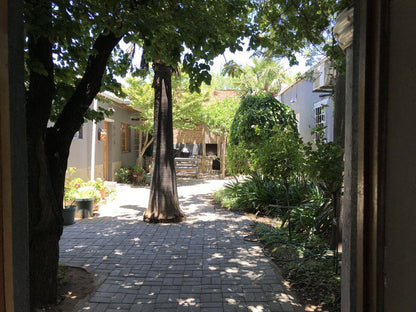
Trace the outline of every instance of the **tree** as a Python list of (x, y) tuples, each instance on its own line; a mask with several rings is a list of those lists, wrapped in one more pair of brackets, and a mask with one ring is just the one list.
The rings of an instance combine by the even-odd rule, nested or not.
[[(188, 88), (189, 84), (189, 77), (184, 73), (179, 76), (174, 76), (172, 80), (172, 96), (173, 112), (172, 116), (174, 129), (191, 129), (203, 122), (203, 111), (204, 103), (209, 102), (209, 94), (207, 90), (200, 93), (194, 92), (190, 92)], [(128, 87), (123, 88), (123, 92), (127, 95), (129, 100), (134, 108), (140, 111), (139, 115), (140, 121), (139, 125), (134, 127), (142, 133), (142, 140), (139, 146), (137, 164), (141, 164), (143, 156), (146, 151), (153, 142), (154, 118), (154, 91), (151, 83), (135, 78), (127, 78)]]
[(227, 144), (229, 133), (230, 128), (234, 117), (237, 110), (240, 98), (236, 96), (234, 97), (229, 97), (222, 100), (216, 99), (207, 105), (204, 110), (206, 115), (205, 119), (205, 123), (208, 127), (211, 132), (218, 135), (222, 137), (222, 148), (223, 150), (221, 160), (222, 177), (225, 177), (226, 169), (226, 156)]
[(263, 1), (258, 4), (254, 18), (254, 24), (257, 25), (250, 40), (250, 47), (254, 49), (261, 47), (261, 54), (274, 57), (287, 57), (291, 65), (297, 64), (296, 54), (301, 52), (312, 57), (320, 54), (321, 56), (328, 55), (335, 61), (339, 60), (341, 64), (343, 59), (342, 52), (332, 35), (332, 24), (334, 26), (337, 13), (352, 4), (353, 0), (319, 0), (315, 1), (299, 0), (271, 0), (269, 1)]
[(154, 127), (155, 141), (153, 147), (153, 167), (149, 201), (148, 207), (143, 216), (144, 220), (148, 222), (179, 222), (183, 220), (185, 216), (179, 206), (176, 181), (176, 176), (174, 164), (173, 143), (172, 103), (171, 76), (171, 68), (164, 64), (154, 63), (154, 81), (153, 86), (155, 90), (154, 117)]
[(154, 125), (153, 121), (154, 111), (154, 92), (150, 83), (136, 78), (127, 79), (128, 86), (122, 89), (127, 96), (132, 106), (140, 112), (138, 117), (140, 121), (138, 126), (134, 127), (139, 130), (140, 139), (139, 137), (138, 157), (136, 162), (138, 165), (142, 165), (142, 160), (146, 151), (153, 142), (153, 131)]
[(236, 113), (231, 125), (229, 139), (229, 155), (230, 169), (236, 173), (243, 173), (248, 174), (259, 169), (259, 164), (258, 149), (266, 141), (273, 136), (276, 131), (276, 126), (283, 130), (287, 128), (292, 133), (298, 133), (295, 115), (289, 107), (278, 101), (270, 94), (259, 94), (257, 95), (248, 95), (242, 101)]
[[(62, 205), (65, 174), (71, 140), (86, 118), (104, 118), (104, 111), (94, 112), (88, 109), (99, 90), (109, 90), (119, 94), (120, 86), (115, 79), (115, 75), (123, 75), (130, 69), (135, 75), (140, 70), (130, 65), (137, 46), (144, 47), (144, 60), (159, 60), (168, 65), (175, 65), (182, 60), (184, 71), (190, 74), (190, 89), (198, 90), (201, 83), (210, 81), (209, 69), (213, 58), (229, 47), (241, 50), (242, 38), (247, 32), (246, 20), (250, 9), (248, 0), (230, 1), (205, 1), (196, 5), (192, 0), (179, 2), (142, 0), (106, 1), (84, 0), (73, 1), (51, 0), (25, 0), (26, 53), (25, 62), (27, 73), (27, 126), (29, 181), (30, 291), (32, 307), (56, 301), (56, 276), (59, 252), (59, 241), (62, 231)], [(121, 39), (136, 44), (128, 51), (124, 51), (117, 45)], [(48, 120), (55, 120), (54, 125), (49, 127)]]
[(240, 91), (243, 95), (250, 94), (255, 94), (260, 92), (264, 92), (272, 94), (276, 96), (281, 89), (282, 84), (291, 82), (291, 78), (285, 73), (282, 67), (278, 62), (269, 57), (266, 58), (253, 58), (253, 65), (247, 65), (242, 68), (237, 64), (232, 61), (226, 63), (221, 74), (230, 76), (233, 80), (235, 88)]

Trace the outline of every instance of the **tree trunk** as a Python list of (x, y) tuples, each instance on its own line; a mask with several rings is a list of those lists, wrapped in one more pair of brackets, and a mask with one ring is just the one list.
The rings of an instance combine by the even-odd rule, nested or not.
[(30, 254), (29, 260), (30, 266), (30, 284), (31, 306), (33, 308), (44, 304), (55, 303), (57, 299), (57, 272), (59, 256), (59, 241), (63, 228), (62, 211), (63, 189), (65, 175), (66, 159), (57, 159), (54, 155), (50, 153), (52, 150), (40, 136), (35, 143), (32, 138), (28, 139), (31, 143), (28, 151), (31, 158), (29, 168), (29, 198), (30, 220), (29, 218), (30, 230), (29, 248)]
[(154, 117), (154, 131), (152, 177), (150, 195), (148, 207), (143, 217), (146, 222), (160, 223), (161, 222), (181, 222), (185, 217), (179, 206), (177, 190), (176, 176), (174, 163), (173, 142), (172, 102), (171, 83), (171, 77), (172, 73), (170, 67), (163, 64), (156, 63), (154, 66), (154, 78), (153, 87), (155, 88)]
[(224, 179), (226, 175), (226, 157), (227, 141), (227, 137), (223, 136), (222, 137), (222, 143), (221, 160), (221, 178), (223, 178)]
[[(52, 44), (47, 37), (28, 34), (29, 61), (42, 64), (47, 74), (40, 73), (29, 67), (30, 71), (29, 82), (29, 89), (27, 93), (26, 109), (28, 161), (29, 244), (30, 301), (32, 310), (39, 305), (56, 302), (57, 294), (57, 270), (59, 254), (59, 239), (61, 235), (63, 226), (60, 203), (62, 203), (63, 191), (56, 187), (62, 178), (56, 170), (56, 166), (51, 166), (49, 161), (54, 159), (53, 153), (48, 155), (49, 148), (46, 143), (47, 137), (47, 125), (55, 92), (54, 78), (53, 73)], [(39, 6), (37, 10), (33, 11), (27, 22), (38, 19), (50, 20), (45, 27), (50, 27), (51, 3), (47, 1), (44, 6)], [(50, 178), (55, 173), (54, 179)]]
[(149, 140), (149, 135), (147, 131), (146, 134), (146, 138), (144, 144), (141, 139), (139, 142), (139, 145), (138, 156), (136, 160), (136, 164), (140, 166), (143, 166), (143, 161), (144, 155), (152, 143), (153, 142), (153, 138), (150, 138)]
[[(30, 281), (30, 304), (32, 309), (47, 304), (56, 303), (57, 297), (57, 272), (59, 257), (59, 242), (63, 228), (62, 208), (65, 176), (70, 145), (74, 134), (84, 121), (83, 117), (89, 106), (99, 90), (106, 63), (114, 47), (120, 39), (111, 32), (103, 32), (94, 43), (94, 54), (89, 57), (87, 66), (84, 75), (52, 129), (47, 127), (55, 91), (52, 52), (52, 44), (47, 36), (28, 34), (28, 62), (41, 64), (47, 73), (40, 73), (29, 66), (29, 88), (27, 92), (26, 111), (28, 158), (29, 223), (29, 259)], [(51, 1), (33, 11), (27, 21), (28, 24), (37, 19), (47, 20), (51, 18)]]

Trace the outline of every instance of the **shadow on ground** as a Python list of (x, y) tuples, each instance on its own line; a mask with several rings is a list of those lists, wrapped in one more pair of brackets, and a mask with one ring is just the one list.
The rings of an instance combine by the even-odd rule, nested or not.
[(130, 214), (113, 217), (105, 217), (83, 220), (71, 226), (65, 227), (61, 242), (60, 260), (68, 265), (83, 267), (102, 276), (104, 281), (88, 301), (77, 307), (78, 311), (109, 311), (113, 309), (119, 311), (266, 311), (290, 312), (297, 311), (298, 307), (291, 295), (283, 285), (281, 278), (270, 261), (264, 255), (260, 246), (243, 238), (250, 232), (250, 221), (243, 216), (224, 210), (215, 210), (209, 202), (210, 195), (203, 193), (184, 192), (180, 199), (181, 205), (187, 216), (187, 220), (178, 224), (150, 224), (143, 222), (140, 214), (146, 209), (138, 205), (123, 205), (119, 208), (130, 210)]

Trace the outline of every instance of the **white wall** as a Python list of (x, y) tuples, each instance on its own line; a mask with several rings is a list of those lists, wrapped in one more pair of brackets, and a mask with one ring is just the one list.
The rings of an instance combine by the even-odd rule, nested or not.
[[(123, 166), (134, 166), (137, 158), (137, 152), (135, 149), (134, 134), (134, 130), (131, 128), (130, 143), (130, 152), (121, 152), (121, 123), (125, 123), (131, 125), (137, 125), (138, 122), (131, 119), (135, 113), (124, 108), (116, 104), (112, 105), (105, 103), (99, 101), (98, 106), (105, 108), (113, 107), (115, 112), (108, 119), (112, 121), (108, 123), (109, 130), (108, 133), (109, 158), (110, 166), (109, 178), (114, 180), (114, 171)], [(74, 138), (71, 145), (68, 163), (68, 167), (76, 167), (77, 171), (74, 177), (80, 177), (86, 180), (90, 180), (91, 164), (91, 153), (92, 141), (94, 138), (96, 144), (95, 165), (95, 178), (103, 178), (104, 170), (104, 141), (98, 140), (99, 129), (104, 129), (104, 121), (98, 122), (96, 135), (92, 139), (92, 121), (83, 124), (83, 135), (82, 139)]]
[(299, 117), (298, 124), (298, 129), (300, 134), (305, 142), (312, 141), (313, 139), (311, 131), (315, 126), (315, 117), (314, 104), (326, 100), (328, 107), (325, 108), (326, 127), (326, 137), (329, 141), (333, 141), (333, 103), (332, 98), (324, 97), (320, 97), (321, 94), (313, 92), (313, 84), (312, 80), (306, 79), (302, 79), (290, 86), (280, 94), (280, 101), (292, 108)]

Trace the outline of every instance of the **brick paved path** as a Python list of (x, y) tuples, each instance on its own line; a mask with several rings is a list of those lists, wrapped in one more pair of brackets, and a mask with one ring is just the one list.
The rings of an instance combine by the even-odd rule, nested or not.
[(142, 222), (141, 216), (147, 205), (148, 189), (125, 186), (118, 186), (118, 194), (115, 200), (100, 210), (102, 217), (79, 221), (73, 225), (65, 227), (61, 242), (61, 250), (60, 261), (67, 265), (81, 266), (98, 275), (101, 283), (96, 292), (89, 297), (88, 301), (78, 305), (75, 311), (214, 311), (271, 311), (288, 312), (301, 311), (282, 283), (281, 278), (257, 244), (244, 240), (244, 235), (248, 234), (249, 219), (224, 210), (215, 210), (211, 204), (209, 193), (222, 186), (222, 181), (209, 180), (196, 185), (182, 186), (178, 188), (181, 205), (187, 216), (187, 220), (179, 224), (168, 224), (156, 225)]

